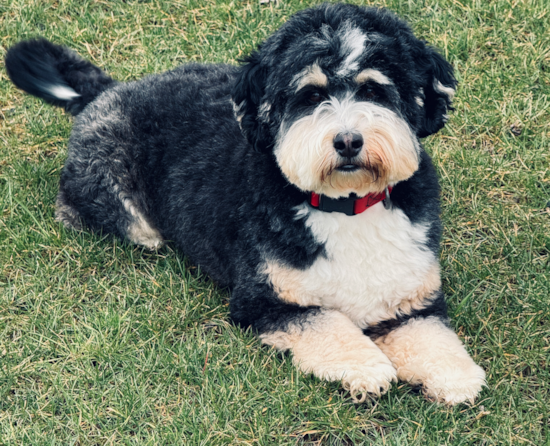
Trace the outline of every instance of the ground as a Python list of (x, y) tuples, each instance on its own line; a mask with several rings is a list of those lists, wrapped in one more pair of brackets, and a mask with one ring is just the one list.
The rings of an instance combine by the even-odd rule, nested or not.
[[(455, 68), (459, 82), (454, 111), (445, 130), (425, 141), (441, 177), (444, 230), (441, 258), (444, 285), (454, 325), (476, 362), (487, 371), (488, 386), (474, 405), (448, 408), (426, 401), (419, 392), (402, 382), (373, 404), (355, 405), (338, 383), (327, 383), (296, 372), (290, 358), (264, 346), (250, 333), (232, 326), (228, 318), (228, 294), (167, 247), (155, 254), (102, 235), (67, 231), (53, 218), (53, 207), (71, 125), (70, 116), (16, 90), (0, 66), (0, 445), (114, 444), (257, 445), (550, 445), (550, 368), (550, 143), (550, 4), (545, 0), (423, 0), (417, 1), (383, 0), (375, 4), (389, 7), (410, 21), (418, 35), (439, 47)], [(16, 41), (39, 35), (70, 46), (120, 80), (134, 79), (191, 61), (236, 63), (294, 12), (318, 2), (291, 0), (274, 2), (214, 0), (148, 1), (0, 0), (0, 58)]]

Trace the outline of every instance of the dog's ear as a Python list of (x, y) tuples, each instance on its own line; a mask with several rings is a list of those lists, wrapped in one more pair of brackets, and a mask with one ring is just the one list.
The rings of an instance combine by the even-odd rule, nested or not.
[(269, 135), (269, 129), (265, 123), (259, 118), (260, 106), (264, 93), (267, 74), (267, 69), (261, 62), (260, 55), (256, 52), (244, 60), (245, 63), (240, 68), (231, 94), (234, 105), (235, 113), (243, 134), (252, 145), (256, 151), (264, 152), (268, 150), (272, 145), (271, 139)]
[(418, 137), (422, 138), (435, 133), (441, 129), (445, 124), (447, 120), (447, 112), (453, 110), (451, 104), (456, 88), (457, 82), (454, 76), (452, 65), (440, 54), (433, 48), (426, 45), (422, 56), (417, 59), (423, 74), (424, 82), (423, 91), (424, 95), (422, 108), (424, 113), (420, 121), (418, 133)]

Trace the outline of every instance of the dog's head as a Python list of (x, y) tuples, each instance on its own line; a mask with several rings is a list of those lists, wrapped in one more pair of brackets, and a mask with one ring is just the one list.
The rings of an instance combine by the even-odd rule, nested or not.
[(382, 191), (388, 186), (409, 178), (418, 168), (420, 147), (418, 139), (436, 132), (443, 127), (456, 85), (451, 65), (435, 50), (416, 38), (407, 24), (388, 11), (342, 4), (325, 5), (302, 11), (294, 16), (249, 57), (241, 68), (232, 95), (236, 115), (244, 134), (257, 151), (273, 151), (280, 168), (289, 181), (304, 191), (310, 191), (336, 198), (355, 193), (359, 196)]

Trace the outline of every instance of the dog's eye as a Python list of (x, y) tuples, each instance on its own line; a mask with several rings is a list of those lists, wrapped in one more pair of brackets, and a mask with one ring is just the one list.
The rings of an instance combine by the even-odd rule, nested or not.
[(319, 92), (315, 91), (310, 94), (308, 98), (308, 101), (313, 104), (317, 104), (323, 101), (324, 99), (324, 97)]
[(361, 90), (361, 95), (366, 99), (374, 99), (378, 96), (375, 90), (371, 87), (366, 87), (362, 89)]

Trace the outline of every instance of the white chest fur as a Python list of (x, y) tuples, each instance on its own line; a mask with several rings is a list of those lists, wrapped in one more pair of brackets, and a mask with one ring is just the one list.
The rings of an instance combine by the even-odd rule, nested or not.
[(350, 217), (343, 214), (322, 212), (312, 209), (305, 204), (297, 209), (297, 218), (304, 218), (317, 240), (325, 245), (327, 255), (316, 260), (312, 266), (305, 270), (296, 270), (268, 261), (266, 271), (282, 299), (302, 305), (316, 305), (326, 308), (336, 309), (347, 315), (355, 324), (362, 328), (393, 317), (398, 313), (407, 313), (413, 308), (422, 308), (426, 298), (439, 288), (440, 282), (438, 260), (426, 246), (428, 226), (424, 224), (413, 225), (400, 209), (387, 210), (379, 203), (363, 213)]

